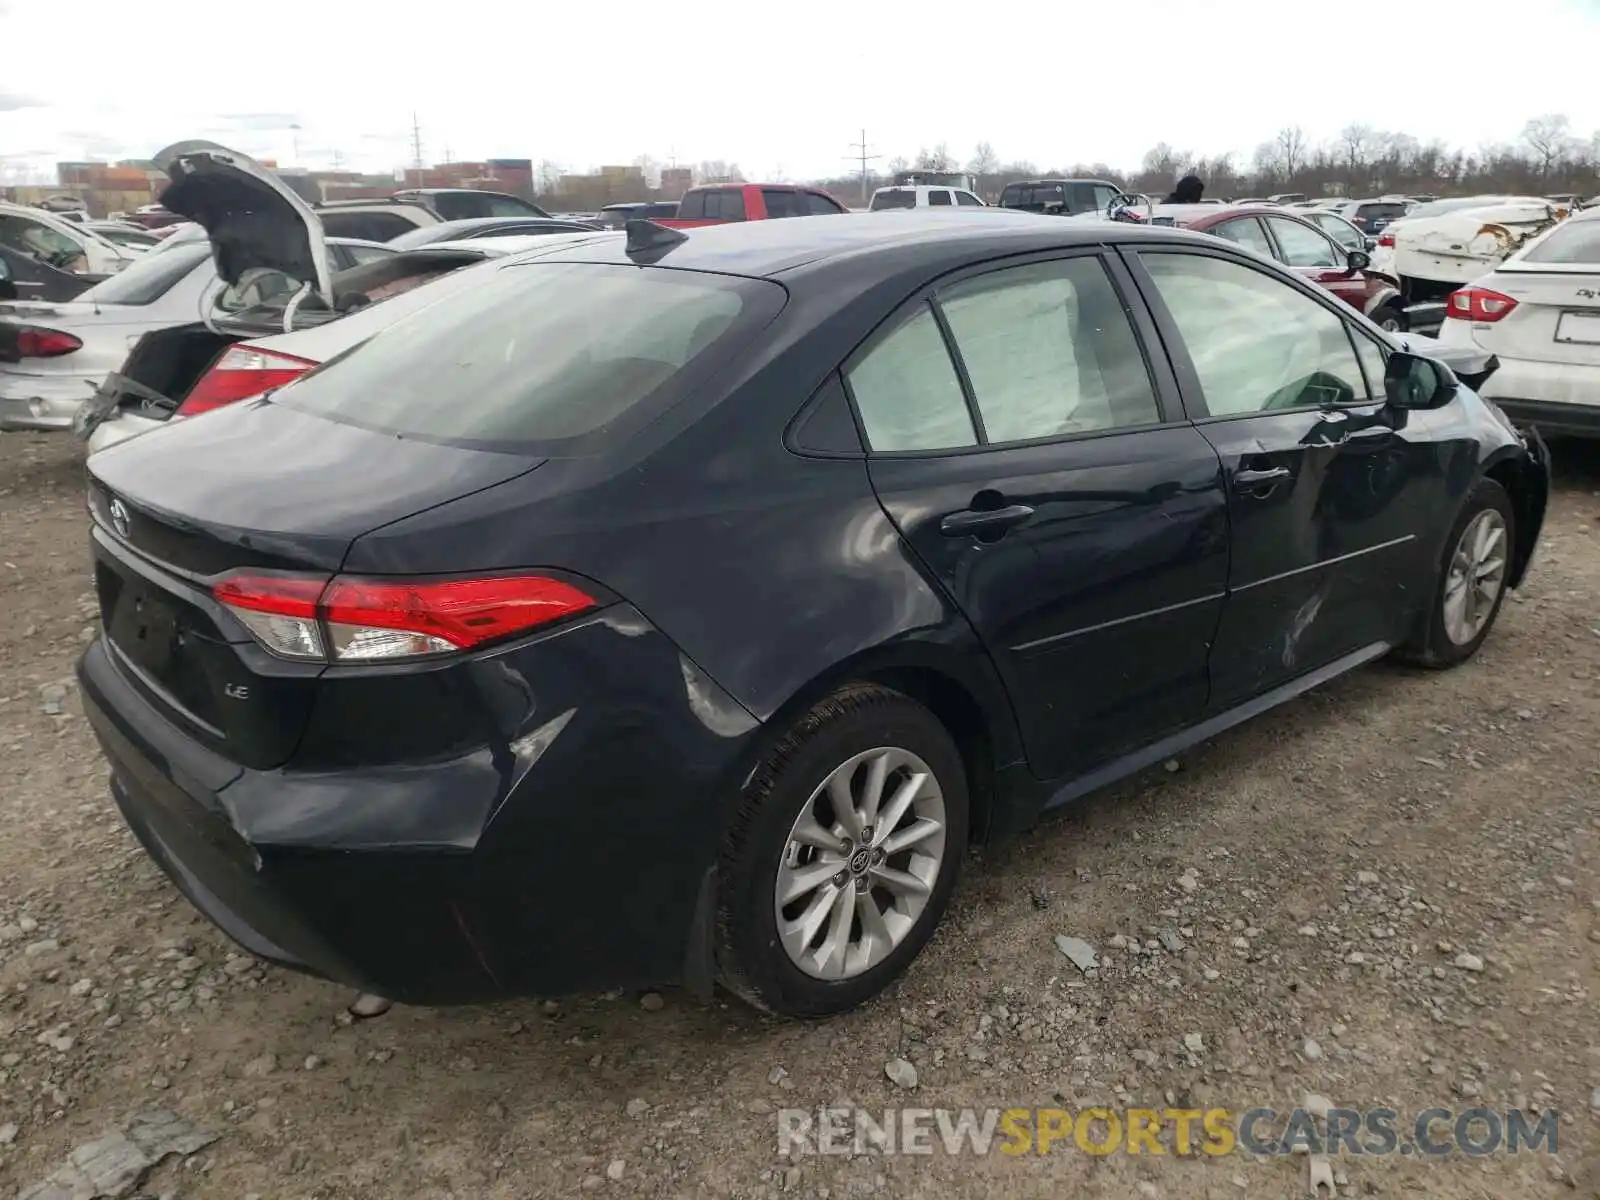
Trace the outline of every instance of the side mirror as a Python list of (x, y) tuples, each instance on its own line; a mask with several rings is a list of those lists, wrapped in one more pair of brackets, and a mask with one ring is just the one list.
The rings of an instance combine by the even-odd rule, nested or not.
[(1442, 407), (1454, 398), (1459, 383), (1453, 372), (1441, 362), (1403, 351), (1395, 351), (1388, 357), (1384, 383), (1387, 403), (1394, 408), (1404, 410), (1426, 410)]
[(1352, 250), (1347, 253), (1347, 267), (1352, 272), (1364, 271), (1371, 266), (1371, 256), (1366, 251)]

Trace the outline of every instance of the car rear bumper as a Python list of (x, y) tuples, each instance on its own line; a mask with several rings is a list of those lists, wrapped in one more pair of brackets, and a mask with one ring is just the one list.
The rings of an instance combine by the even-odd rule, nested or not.
[(1545, 435), (1600, 437), (1600, 366), (1538, 362), (1507, 357), (1499, 354), (1500, 367), (1480, 389), (1485, 398), (1493, 400), (1516, 424), (1537, 426)]
[(441, 761), (330, 771), (249, 771), (202, 746), (169, 721), (134, 686), (117, 650), (102, 639), (91, 644), (78, 665), (86, 715), (112, 767), (112, 797), (150, 854), (193, 905), (243, 948), (265, 959), (410, 1004), (444, 1004), (678, 982), (709, 988), (712, 870), (722, 834), (725, 796), (736, 789), (757, 724), (629, 607), (623, 605), (483, 662), (487, 672), (525, 671), (537, 658), (537, 712), (522, 735)]
[(79, 374), (40, 375), (19, 372), (14, 369), (0, 368), (0, 430), (47, 430), (68, 429), (79, 406), (93, 394), (98, 381), (94, 376)]

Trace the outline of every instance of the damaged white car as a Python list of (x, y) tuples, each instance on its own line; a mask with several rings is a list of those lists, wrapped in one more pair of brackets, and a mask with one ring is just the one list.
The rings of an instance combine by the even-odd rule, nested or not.
[(1569, 210), (1544, 198), (1524, 196), (1480, 196), (1439, 201), (1422, 205), (1388, 227), (1379, 241), (1380, 260), (1373, 264), (1398, 280), (1411, 329), (1428, 329), (1444, 319), (1445, 297), (1497, 265), (1568, 215)]
[(1477, 389), (1484, 398), (1493, 400), (1516, 424), (1537, 426), (1543, 433), (1600, 438), (1600, 208), (1577, 213), (1524, 246), (1491, 271), (1449, 295), (1439, 347), (1474, 349), (1493, 354), (1499, 368)]

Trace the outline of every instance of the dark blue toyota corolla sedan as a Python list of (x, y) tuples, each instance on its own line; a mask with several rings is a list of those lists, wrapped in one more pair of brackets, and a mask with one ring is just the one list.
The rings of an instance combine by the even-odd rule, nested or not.
[(104, 630), (81, 661), (83, 691), (125, 818), (189, 900), (257, 955), (413, 1004), (676, 982), (707, 991), (715, 982), (779, 1014), (824, 1015), (865, 1001), (905, 969), (936, 929), (970, 843), (1025, 828), (1037, 815), (1383, 655), (1446, 668), (1472, 656), (1528, 567), (1547, 504), (1548, 455), (1467, 386), (1494, 362), (1449, 365), (1413, 354), (1322, 290), (1230, 243), (1184, 232), (985, 211), (791, 219), (680, 231), (635, 222), (624, 239), (487, 267), (482, 287), (456, 292), (280, 390), (97, 454), (89, 464), (93, 554)]

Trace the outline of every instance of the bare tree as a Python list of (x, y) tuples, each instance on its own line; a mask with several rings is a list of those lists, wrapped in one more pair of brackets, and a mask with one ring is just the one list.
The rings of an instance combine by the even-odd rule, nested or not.
[(641, 154), (634, 159), (632, 165), (639, 168), (645, 180), (647, 187), (654, 189), (660, 187), (660, 163), (648, 154)]
[(1368, 165), (1367, 156), (1375, 135), (1370, 126), (1360, 123), (1352, 123), (1344, 128), (1338, 136), (1345, 163), (1347, 180), (1352, 192), (1364, 188), (1367, 183)]
[(1307, 152), (1307, 144), (1304, 132), (1299, 126), (1289, 126), (1279, 130), (1273, 142), (1277, 160), (1281, 163), (1285, 179), (1293, 178), (1304, 164)]
[(536, 190), (540, 193), (553, 193), (559, 188), (560, 180), (564, 172), (561, 166), (549, 159), (540, 161), (535, 171), (535, 182)]
[(891, 179), (892, 179), (909, 169), (910, 165), (909, 161), (903, 156), (895, 156), (888, 161), (887, 170)]
[(1549, 114), (1528, 120), (1522, 131), (1521, 139), (1533, 155), (1533, 164), (1542, 178), (1548, 178), (1556, 166), (1565, 162), (1572, 152), (1574, 140), (1571, 135), (1569, 118), (1563, 114)]
[(999, 158), (992, 145), (987, 141), (980, 141), (976, 146), (972, 157), (968, 164), (968, 171), (974, 175), (980, 177), (995, 174), (999, 167)]
[(931, 152), (925, 148), (919, 150), (916, 163), (917, 168), (932, 171), (950, 171), (956, 169), (957, 163), (946, 143), (940, 142)]

